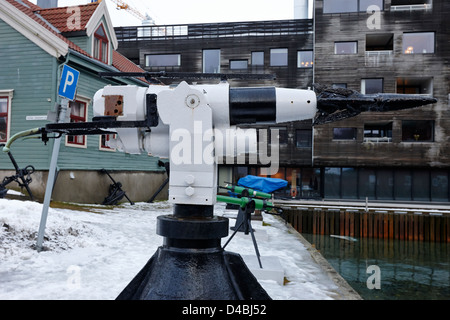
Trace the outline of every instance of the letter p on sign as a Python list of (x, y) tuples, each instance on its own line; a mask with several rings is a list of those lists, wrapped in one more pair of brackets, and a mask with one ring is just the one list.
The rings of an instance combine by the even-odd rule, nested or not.
[(59, 86), (58, 95), (64, 98), (68, 99), (72, 101), (75, 99), (76, 90), (80, 72), (66, 65), (64, 65), (63, 70), (61, 76), (61, 80)]

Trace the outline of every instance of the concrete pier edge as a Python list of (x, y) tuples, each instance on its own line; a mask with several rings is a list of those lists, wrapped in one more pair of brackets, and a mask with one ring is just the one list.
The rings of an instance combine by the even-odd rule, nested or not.
[[(340, 297), (336, 300), (363, 300), (362, 298), (347, 282), (329, 263), (321, 254), (318, 250), (311, 245), (303, 236), (288, 223), (285, 223), (289, 231), (296, 236), (309, 252), (312, 258), (324, 271), (336, 285), (340, 291), (335, 293)], [(277, 217), (281, 221), (285, 222), (281, 217)]]

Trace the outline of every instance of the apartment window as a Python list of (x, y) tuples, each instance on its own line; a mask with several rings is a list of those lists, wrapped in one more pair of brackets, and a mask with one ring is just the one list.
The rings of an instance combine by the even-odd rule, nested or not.
[(333, 83), (332, 86), (332, 88), (347, 88), (347, 83)]
[(94, 34), (94, 58), (101, 61), (105, 63), (108, 63), (108, 44), (109, 42), (104, 29), (102, 25), (100, 25), (97, 30)]
[[(87, 103), (78, 100), (70, 102), (70, 108), (71, 112), (70, 117), (70, 122), (73, 123), (82, 122), (86, 122), (87, 118)], [(86, 135), (66, 135), (66, 145), (82, 147), (86, 146)]]
[(333, 128), (333, 140), (356, 140), (357, 134), (357, 129), (355, 128)]
[(397, 78), (397, 93), (402, 94), (423, 94), (432, 95), (433, 91), (433, 78), (413, 78), (405, 77), (403, 78)]
[(369, 7), (374, 5), (383, 10), (384, 6), (384, 0), (323, 0), (323, 13), (343, 13), (362, 12), (366, 12)]
[(312, 146), (312, 130), (308, 129), (297, 129), (296, 132), (296, 147), (299, 148), (311, 148)]
[(384, 0), (359, 0), (359, 11), (362, 12), (367, 12), (369, 7), (374, 6), (378, 7), (381, 10), (385, 9), (384, 8)]
[(257, 52), (252, 52), (251, 61), (251, 62), (253, 66), (263, 66), (264, 64), (264, 52), (259, 52), (259, 51)]
[(248, 67), (248, 61), (246, 60), (230, 60), (229, 65), (231, 70), (246, 70)]
[(357, 52), (357, 43), (356, 41), (352, 41), (350, 42), (335, 42), (335, 54), (342, 55), (352, 54), (356, 54)]
[(298, 51), (297, 56), (297, 67), (300, 68), (312, 68), (313, 66), (313, 51)]
[(358, 173), (356, 168), (342, 168), (341, 171), (341, 197), (349, 199), (356, 199), (358, 194), (357, 189), (358, 185), (357, 181), (358, 177)]
[(150, 55), (146, 55), (145, 58), (145, 63), (146, 67), (177, 67), (181, 65), (181, 55), (179, 54), (152, 54)]
[(358, 0), (324, 0), (323, 3), (323, 13), (340, 13), (357, 12), (358, 10)]
[(271, 49), (270, 52), (270, 66), (287, 66), (288, 64), (288, 49), (286, 48), (280, 48), (276, 49)]
[[(279, 145), (287, 145), (288, 141), (288, 137), (287, 128), (285, 127), (270, 127), (270, 135), (274, 134), (276, 132), (271, 130), (275, 129), (273, 130), (278, 130), (278, 135), (277, 137)], [(270, 140), (268, 141), (271, 141), (271, 137)]]
[(364, 94), (370, 94), (383, 93), (383, 79), (362, 79), (361, 82), (361, 93)]
[(220, 73), (220, 63), (221, 53), (220, 49), (209, 49), (207, 50), (203, 50), (203, 72), (206, 73)]
[(391, 142), (392, 140), (392, 123), (376, 123), (374, 124), (365, 124), (364, 127), (364, 142)]
[(406, 121), (402, 121), (402, 142), (434, 142), (434, 120), (408, 120)]
[(420, 33), (403, 33), (403, 50), (404, 54), (420, 54), (435, 53), (435, 32), (422, 32)]
[(444, 170), (437, 170), (431, 172), (431, 192), (432, 201), (448, 201), (449, 179), (448, 175), (448, 171)]
[(366, 51), (393, 51), (393, 38), (394, 38), (392, 33), (385, 33), (383, 34), (366, 34)]

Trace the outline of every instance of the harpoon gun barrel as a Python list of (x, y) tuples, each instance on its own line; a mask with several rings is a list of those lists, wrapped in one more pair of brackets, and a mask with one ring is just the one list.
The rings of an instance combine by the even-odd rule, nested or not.
[(409, 94), (390, 94), (386, 93), (370, 94), (362, 94), (356, 91), (344, 88), (330, 88), (318, 85), (315, 85), (315, 90), (317, 97), (317, 108), (318, 112), (314, 121), (315, 125), (337, 121), (355, 116), (363, 112), (386, 112), (413, 108), (436, 103), (438, 100), (430, 96)]

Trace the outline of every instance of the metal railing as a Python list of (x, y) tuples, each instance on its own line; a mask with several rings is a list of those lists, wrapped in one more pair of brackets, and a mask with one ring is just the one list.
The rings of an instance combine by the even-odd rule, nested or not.
[(226, 37), (248, 37), (253, 36), (262, 37), (304, 34), (313, 34), (313, 19), (295, 19), (293, 20), (279, 20), (267, 21), (245, 22), (216, 23), (178, 25), (158, 25), (127, 27), (121, 27), (115, 28), (115, 30), (118, 41), (156, 40), (179, 39), (219, 38)]
[(393, 63), (393, 51), (391, 50), (384, 50), (380, 51), (366, 51), (365, 54), (365, 66), (370, 67), (378, 67), (380, 64), (385, 65), (392, 65)]
[(432, 5), (431, 3), (429, 4), (425, 3), (423, 4), (405, 5), (392, 5), (391, 7), (391, 11), (407, 11), (426, 10), (430, 10), (432, 9)]

